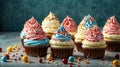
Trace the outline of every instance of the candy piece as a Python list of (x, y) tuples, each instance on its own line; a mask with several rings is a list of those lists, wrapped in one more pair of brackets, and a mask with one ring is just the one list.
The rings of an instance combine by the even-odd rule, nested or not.
[(2, 62), (6, 62), (7, 61), (7, 57), (6, 56), (2, 56), (1, 59)]
[(8, 61), (10, 58), (9, 54), (5, 54), (5, 55), (7, 58)]
[(63, 64), (67, 64), (68, 63), (68, 59), (64, 58), (63, 60), (62, 58), (62, 62)]
[(28, 62), (28, 56), (23, 56), (22, 59), (23, 62)]
[(50, 61), (53, 60), (53, 56), (52, 58), (51, 54), (48, 54), (46, 57), (46, 59)]
[(39, 58), (38, 62), (39, 60), (39, 63), (42, 63), (43, 59), (42, 61), (42, 58)]
[(21, 60), (20, 56), (19, 59), (20, 60)]
[(115, 57), (115, 59), (119, 59), (119, 54), (116, 54)]
[(90, 63), (88, 59), (85, 59), (84, 62), (84, 64), (89, 64)]
[(10, 47), (7, 47), (7, 51), (10, 52), (12, 52), (12, 48), (13, 50), (12, 46), (8, 46)]
[(18, 47), (16, 43), (13, 47), (13, 48), (15, 51)]
[(75, 57), (71, 56), (67, 59), (71, 62), (74, 62), (74, 58)]
[(80, 61), (83, 59), (80, 57), (78, 57), (77, 60)]
[(17, 48), (18, 47), (16, 43), (13, 47), (13, 48)]
[(14, 53), (13, 56), (14, 57), (15, 57)]
[(2, 52), (2, 48), (0, 46), (0, 52)]
[(14, 60), (15, 61), (17, 61), (16, 57)]
[(119, 60), (114, 60), (112, 63), (113, 65), (118, 66), (119, 64)]
[(23, 57), (22, 53), (21, 56), (22, 57)]

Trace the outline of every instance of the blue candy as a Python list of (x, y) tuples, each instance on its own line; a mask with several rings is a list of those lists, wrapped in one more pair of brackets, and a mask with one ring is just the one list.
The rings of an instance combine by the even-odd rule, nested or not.
[(1, 59), (2, 62), (6, 62), (7, 61), (7, 57), (6, 56), (2, 56)]
[(68, 59), (68, 61), (73, 62), (75, 58), (72, 56), (71, 55)]

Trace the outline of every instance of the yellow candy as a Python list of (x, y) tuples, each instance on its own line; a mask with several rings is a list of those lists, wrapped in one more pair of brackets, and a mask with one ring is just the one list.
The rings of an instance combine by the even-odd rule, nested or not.
[(112, 63), (113, 65), (118, 66), (119, 64), (119, 60), (114, 60)]
[(8, 46), (10, 47), (7, 47), (7, 51), (10, 52), (12, 52), (13, 49), (12, 46)]
[(23, 56), (22, 59), (23, 62), (28, 62), (28, 56)]
[(12, 47), (17, 48), (17, 44), (16, 44)]
[(14, 48), (18, 48), (17, 44), (16, 44), (12, 47)]
[(51, 55), (52, 54), (48, 54), (46, 57), (47, 60), (51, 61), (53, 58)]

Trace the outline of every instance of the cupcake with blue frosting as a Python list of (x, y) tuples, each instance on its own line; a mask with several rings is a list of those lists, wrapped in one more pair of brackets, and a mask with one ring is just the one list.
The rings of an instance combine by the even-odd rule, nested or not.
[(57, 31), (53, 34), (51, 40), (50, 41), (52, 56), (55, 58), (67, 58), (72, 55), (73, 55), (74, 42), (71, 38), (70, 33), (69, 35), (65, 28), (61, 25), (60, 26)]
[(21, 34), (20, 38), (21, 36), (21, 41), (23, 46), (25, 49), (26, 54), (30, 56), (40, 56), (41, 57), (46, 56), (48, 47), (49, 47), (49, 40), (46, 35), (43, 31), (41, 26), (33, 16), (32, 18), (27, 21), (24, 25), (23, 32), (22, 30)]
[(86, 34), (86, 33), (89, 29), (94, 27), (95, 24), (97, 27), (97, 24), (95, 20), (92, 16), (88, 15), (87, 16), (86, 15), (78, 26), (77, 31), (77, 32), (74, 37), (75, 37), (75, 42), (76, 48), (78, 52), (82, 52), (82, 47), (81, 47), (83, 39), (84, 41)]

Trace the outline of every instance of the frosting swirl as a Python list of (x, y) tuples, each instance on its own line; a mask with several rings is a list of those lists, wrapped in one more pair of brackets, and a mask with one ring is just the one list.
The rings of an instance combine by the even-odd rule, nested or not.
[(94, 26), (94, 27), (90, 29), (86, 32), (86, 36), (85, 39), (89, 41), (96, 42), (104, 40), (103, 39), (103, 35), (97, 26)]
[(93, 17), (89, 15), (87, 17), (86, 15), (78, 26), (77, 32), (74, 37), (75, 37), (75, 42), (82, 42), (80, 41), (84, 40), (85, 36), (86, 36), (86, 32), (95, 25), (97, 26), (97, 24)]
[(110, 34), (120, 34), (120, 25), (116, 19), (115, 16), (113, 16), (109, 18), (106, 23), (103, 29), (103, 33)]
[(82, 42), (83, 46), (82, 44), (82, 48), (105, 48), (106, 47), (106, 43), (103, 39), (103, 34), (102, 33), (97, 26), (94, 26), (94, 27), (90, 29), (86, 32), (86, 36), (84, 40)]
[(23, 31), (21, 32), (21, 36), (25, 36), (24, 43), (26, 45), (46, 45), (47, 44), (48, 46), (49, 40), (46, 36), (46, 35), (43, 31), (41, 26), (38, 22), (33, 16), (32, 18), (27, 21), (24, 25)]
[(24, 28), (25, 31), (27, 35), (26, 36), (27, 39), (36, 40), (45, 39), (46, 37), (46, 35), (43, 31), (41, 26), (33, 16), (29, 21), (25, 23)]
[(52, 35), (52, 39), (54, 40), (67, 41), (71, 39), (71, 37), (67, 32), (63, 26), (61, 25), (56, 32)]
[(53, 33), (52, 37), (50, 41), (51, 47), (58, 48), (73, 48), (74, 44), (73, 40), (71, 38), (70, 34), (68, 34), (68, 33), (62, 25), (61, 25), (55, 33), (54, 31), (54, 35)]
[(84, 21), (85, 22), (84, 25), (86, 28), (92, 28), (96, 23), (96, 22), (93, 17), (92, 18), (89, 14)]
[(77, 26), (75, 22), (71, 17), (67, 16), (63, 21), (62, 24), (66, 29), (68, 32), (76, 32), (77, 28)]
[(38, 40), (34, 40), (24, 39), (24, 44), (27, 45), (48, 45), (49, 43), (49, 39), (47, 37), (46, 39)]
[(54, 14), (55, 13), (50, 12), (48, 16), (42, 21), (42, 27), (44, 32), (47, 33), (53, 33), (57, 30), (60, 25), (60, 23), (58, 19)]

